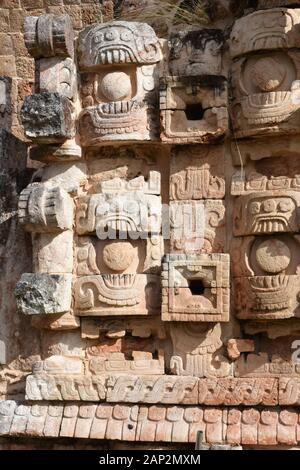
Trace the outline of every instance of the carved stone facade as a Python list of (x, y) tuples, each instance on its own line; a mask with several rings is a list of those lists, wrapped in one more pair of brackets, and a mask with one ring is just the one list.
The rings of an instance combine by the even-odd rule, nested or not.
[[(20, 352), (18, 361), (8, 360), (1, 351), (9, 348), (9, 332), (0, 344), (0, 436), (57, 437), (194, 444), (198, 430), (204, 431), (204, 443), (252, 446), (297, 446), (300, 442), (299, 413), (293, 407), (300, 406), (300, 35), (300, 3), (272, 0), (266, 5), (242, 2), (246, 10), (230, 1), (226, 18), (211, 20), (211, 27), (190, 27), (161, 38), (153, 25), (109, 17), (74, 27), (70, 15), (56, 9), (25, 16), (24, 42), (35, 71), (34, 85), (26, 94), (18, 111), (28, 149), (31, 177), (13, 191), (18, 194), (18, 236), (26, 240), (27, 252), (17, 249), (20, 267), (13, 285), (18, 318), (38, 339), (34, 355)], [(0, 126), (2, 122), (2, 91), (11, 90), (8, 78), (0, 76)], [(18, 146), (7, 149), (1, 136), (0, 152), (18, 154)]]

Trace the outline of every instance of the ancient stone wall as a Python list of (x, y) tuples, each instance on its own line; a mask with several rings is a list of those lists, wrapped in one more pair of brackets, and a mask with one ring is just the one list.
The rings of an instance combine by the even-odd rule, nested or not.
[(31, 437), (39, 438), (37, 446), (49, 446), (48, 439), (77, 448), (119, 441), (147, 445), (194, 446), (198, 430), (203, 432), (203, 443), (259, 448), (266, 446), (297, 447), (300, 441), (300, 250), (300, 136), (300, 1), (208, 1), (197, 24), (185, 24), (180, 12), (186, 2), (175, 2), (170, 22), (163, 25), (160, 18), (142, 22), (140, 16), (132, 17), (132, 9), (143, 8), (143, 2), (40, 0), (3, 0), (0, 4), (0, 177), (1, 181), (0, 362), (0, 434), (6, 447), (14, 446), (14, 436), (22, 436), (26, 448)]

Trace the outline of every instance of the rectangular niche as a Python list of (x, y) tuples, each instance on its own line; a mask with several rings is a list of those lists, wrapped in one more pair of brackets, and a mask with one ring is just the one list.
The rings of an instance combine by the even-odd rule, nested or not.
[(177, 255), (175, 254), (166, 255), (162, 275), (162, 288), (163, 292), (162, 297), (162, 319), (165, 321), (178, 321), (225, 322), (229, 321), (229, 254), (223, 254)]
[(161, 140), (164, 142), (183, 144), (192, 143), (208, 143), (217, 141), (224, 136), (228, 128), (227, 99), (227, 88), (225, 79), (222, 77), (213, 77), (209, 81), (204, 77), (167, 77), (161, 82), (160, 93), (160, 107), (162, 127)]

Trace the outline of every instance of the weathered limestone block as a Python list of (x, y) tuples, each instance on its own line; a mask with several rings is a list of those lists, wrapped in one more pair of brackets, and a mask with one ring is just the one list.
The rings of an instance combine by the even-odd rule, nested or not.
[(77, 375), (83, 373), (83, 363), (81, 359), (77, 357), (67, 357), (59, 355), (53, 355), (42, 361), (35, 362), (32, 369), (35, 376), (36, 375), (42, 373), (52, 375)]
[(72, 289), (72, 276), (67, 274), (61, 275), (39, 273), (33, 274), (24, 273), (21, 278), (16, 287), (15, 293), (18, 309), (27, 315), (52, 314), (63, 313), (69, 311), (71, 307)]
[(98, 186), (101, 193), (109, 194), (113, 193), (126, 192), (135, 192), (139, 191), (144, 194), (157, 195), (161, 195), (161, 175), (159, 171), (150, 170), (148, 176), (147, 180), (144, 176), (139, 176), (128, 181), (119, 177), (117, 177), (107, 180), (101, 181)]
[(67, 401), (71, 400), (94, 401), (98, 402), (104, 400), (106, 395), (105, 381), (105, 377), (97, 377), (82, 375), (63, 375), (59, 374), (55, 375), (51, 375), (43, 373), (28, 376), (26, 380), (26, 399), (31, 400), (60, 400)]
[(136, 377), (135, 376), (109, 376), (107, 383), (107, 402), (114, 402), (145, 403), (184, 404), (194, 404), (198, 403), (198, 380), (194, 377), (154, 376), (142, 376)]
[(225, 254), (203, 254), (201, 255), (166, 255), (163, 265), (162, 280), (163, 297), (162, 300), (162, 319), (165, 321), (184, 321), (225, 322), (229, 321), (229, 255)]
[(73, 203), (71, 198), (64, 190), (59, 187), (49, 187), (45, 184), (33, 183), (23, 190), (20, 195), (18, 209), (19, 219), (25, 230), (38, 233), (59, 232), (72, 229), (73, 223)]
[(232, 58), (252, 52), (256, 51), (267, 50), (296, 48), (300, 47), (300, 42), (297, 25), (300, 21), (300, 9), (275, 8), (270, 11), (258, 11), (245, 16), (237, 20), (234, 25), (231, 33), (230, 42), (230, 51)]
[(279, 354), (272, 354), (264, 352), (261, 352), (257, 354), (240, 355), (242, 356), (235, 362), (235, 377), (277, 377), (279, 378), (284, 377), (300, 377), (300, 366), (297, 362), (293, 362), (291, 358), (283, 357)]
[(43, 330), (50, 330), (54, 331), (56, 330), (61, 331), (65, 331), (74, 330), (80, 328), (80, 318), (75, 316), (70, 312), (60, 314), (53, 314), (49, 316), (41, 315), (36, 315), (32, 316), (31, 321), (31, 325), (35, 328)]
[(82, 158), (82, 150), (80, 146), (76, 143), (74, 139), (69, 139), (71, 140), (67, 140), (58, 146), (52, 145), (44, 145), (34, 146), (30, 148), (29, 154), (31, 159), (47, 163), (51, 162), (60, 161), (78, 160)]
[(162, 127), (161, 138), (162, 142), (177, 144), (200, 143), (205, 144), (218, 142), (224, 138), (228, 128), (227, 97), (227, 85), (226, 80), (222, 77), (165, 77), (161, 79), (160, 92), (160, 101), (161, 123)]
[(246, 406), (253, 406), (261, 404), (267, 406), (275, 406), (279, 404), (278, 389), (278, 380), (273, 378), (238, 378), (219, 378), (217, 379), (203, 379), (199, 380), (199, 404), (218, 406), (224, 405), (229, 406), (237, 406), (241, 405)]
[(34, 272), (45, 273), (54, 273), (58, 274), (69, 273), (71, 274), (73, 270), (73, 233), (71, 230), (67, 230), (55, 235), (46, 233), (36, 234), (33, 237), (33, 260)]
[(283, 377), (279, 379), (279, 405), (300, 405), (300, 377)]
[(148, 274), (143, 274), (130, 273), (126, 274), (108, 274), (89, 276), (83, 276), (76, 279), (75, 286), (75, 313), (80, 316), (91, 315), (108, 316), (131, 315), (150, 315), (159, 313), (161, 300), (160, 289), (160, 280), (159, 276)]
[(299, 332), (300, 327), (298, 319), (292, 319), (287, 321), (286, 320), (278, 321), (259, 322), (253, 321), (255, 322), (248, 322), (244, 325), (245, 327), (245, 333), (251, 335), (255, 335), (264, 332), (267, 336), (271, 340), (283, 337), (289, 337), (293, 335), (299, 335), (300, 331)]
[(0, 434), (4, 435), (9, 433), (14, 416), (15, 409), (17, 405), (15, 401), (11, 400), (5, 400), (7, 401), (2, 401), (0, 404)]
[(96, 232), (99, 239), (105, 239), (110, 238), (110, 234), (115, 234), (116, 239), (116, 232), (120, 232), (132, 239), (143, 238), (147, 238), (149, 233), (158, 234), (161, 230), (161, 198), (158, 196), (150, 195), (137, 191), (135, 192), (128, 192), (96, 194), (89, 196), (80, 197), (78, 201), (78, 207), (76, 213), (76, 227), (77, 233), (81, 235)]
[(132, 359), (126, 359), (124, 353), (111, 353), (108, 357), (102, 356), (96, 356), (90, 359), (87, 370), (96, 376), (101, 375), (106, 375), (117, 374), (122, 375), (127, 374), (139, 376), (146, 375), (164, 375), (165, 373), (164, 351), (161, 348), (155, 355), (150, 352), (136, 351), (132, 351)]
[(4, 76), (0, 76), (0, 125), (1, 129), (5, 129), (9, 130), (9, 124), (11, 120), (11, 115), (13, 107), (12, 99), (14, 95), (14, 82), (11, 77)]
[(81, 194), (81, 188), (87, 184), (87, 167), (85, 163), (81, 162), (54, 162), (50, 165), (44, 166), (42, 172), (39, 172), (40, 177), (42, 182), (48, 187), (59, 187), (68, 193), (72, 196), (76, 196)]
[(133, 337), (145, 338), (156, 337), (160, 339), (166, 339), (165, 325), (157, 318), (130, 318), (118, 319), (102, 318), (101, 319), (95, 318), (81, 318), (81, 335), (83, 339), (98, 339), (104, 332), (106, 337), (111, 338), (122, 337), (126, 336), (126, 332), (130, 332)]
[(59, 93), (52, 93), (46, 92), (25, 97), (21, 112), (21, 117), (24, 127), (26, 136), (33, 141), (43, 143), (54, 143), (63, 141), (74, 136), (75, 130), (74, 126), (73, 105), (69, 99)]
[(255, 350), (255, 344), (254, 340), (250, 339), (230, 339), (227, 343), (226, 347), (227, 349), (227, 353), (228, 357), (232, 360), (234, 360), (238, 359), (243, 352), (254, 352)]
[(291, 10), (282, 8), (277, 9), (259, 11), (237, 20), (232, 31), (230, 45), (232, 57), (245, 56), (233, 62), (231, 69), (231, 115), (234, 133), (235, 137), (242, 137), (278, 133), (299, 133), (298, 120), (300, 99), (299, 79), (300, 75), (299, 62), (299, 50), (298, 25), (300, 21), (300, 9)]
[(271, 158), (280, 158), (281, 162), (283, 162), (288, 158), (293, 158), (296, 164), (299, 154), (298, 150), (300, 143), (300, 137), (296, 135), (280, 136), (272, 135), (272, 138), (268, 137), (258, 136), (257, 139), (247, 139), (237, 140), (231, 143), (231, 153), (233, 164), (236, 166), (242, 166), (247, 165), (249, 161), (257, 161), (265, 159), (269, 160)]
[(218, 76), (222, 75), (222, 51), (225, 41), (224, 34), (220, 29), (205, 29), (190, 31), (181, 31), (171, 34), (169, 41), (169, 68), (172, 76), (201, 76), (205, 75), (214, 76)]
[(70, 57), (63, 60), (57, 57), (53, 57), (55, 58), (43, 59), (38, 60), (36, 64), (39, 93), (59, 93), (60, 95), (72, 100), (76, 96), (77, 76), (75, 62)]
[(225, 216), (225, 206), (223, 201), (219, 200), (179, 201), (170, 201), (170, 241), (171, 251), (177, 253), (201, 253), (224, 252), (226, 243)]
[(49, 405), (47, 414), (45, 422), (44, 433), (46, 435), (50, 437), (58, 437), (60, 433), (60, 429), (63, 411), (62, 407), (57, 405)]
[(118, 141), (151, 140), (158, 138), (158, 119), (157, 108), (158, 102), (157, 91), (157, 77), (156, 66), (162, 59), (160, 43), (153, 30), (149, 25), (142, 23), (115, 21), (116, 22), (92, 26), (81, 32), (79, 36), (79, 66), (81, 71), (86, 73), (83, 75), (82, 100), (83, 110), (80, 116), (80, 128), (81, 142), (83, 146), (98, 145), (104, 142)]
[(194, 376), (202, 378), (208, 378), (227, 377), (232, 375), (232, 368), (227, 358), (222, 353), (226, 351), (222, 349), (224, 341), (226, 342), (225, 334), (222, 330), (220, 323), (213, 324), (193, 323), (183, 322), (185, 323), (170, 323), (170, 334), (172, 342), (172, 355), (170, 361), (169, 367), (172, 374), (182, 376)]
[(25, 18), (24, 27), (24, 35), (25, 43), (30, 54), (36, 59), (43, 57), (47, 58), (56, 56), (65, 57), (73, 57), (74, 53), (74, 34), (70, 17), (67, 15), (56, 15), (48, 14), (37, 17), (35, 16), (29, 16)]
[(300, 317), (299, 300), (298, 302), (300, 275), (293, 275), (277, 274), (272, 276), (271, 275), (236, 278), (234, 282), (235, 301), (237, 317), (241, 319), (272, 320), (295, 317)]
[(31, 410), (30, 411), (30, 406), (27, 405), (29, 404), (24, 404), (16, 403), (15, 401), (15, 410), (11, 426), (10, 432), (13, 434), (24, 433), (26, 429), (27, 424), (29, 415)]
[(225, 172), (224, 149), (220, 146), (216, 146), (208, 148), (202, 147), (189, 146), (189, 147), (181, 147), (173, 150), (171, 162), (170, 189), (170, 200), (223, 199), (225, 196)]
[[(233, 174), (231, 184), (231, 194), (234, 196), (242, 196), (258, 192), (267, 191), (280, 191), (284, 194), (285, 191), (299, 191), (300, 189), (300, 179), (298, 174), (299, 168), (299, 163), (296, 157), (286, 155), (284, 158), (277, 157), (269, 158), (265, 158), (261, 160), (253, 161), (248, 162), (246, 170), (238, 170)], [(267, 196), (268, 192), (265, 193)]]

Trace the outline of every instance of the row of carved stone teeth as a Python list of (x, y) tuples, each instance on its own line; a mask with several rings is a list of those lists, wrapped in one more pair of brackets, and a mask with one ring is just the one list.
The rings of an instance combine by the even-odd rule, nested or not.
[[(286, 38), (285, 34), (283, 35), (281, 30), (277, 31), (272, 31), (272, 34), (268, 32), (261, 33), (252, 39), (253, 50), (266, 50), (270, 49), (272, 50), (277, 49), (281, 49), (286, 46)], [(267, 31), (270, 25), (265, 24), (264, 27)]]
[(246, 99), (250, 101), (251, 105), (259, 106), (266, 105), (277, 105), (282, 103), (288, 99), (290, 98), (291, 92), (289, 91), (276, 91), (278, 92), (274, 92), (258, 93), (249, 95)]
[(134, 58), (131, 52), (128, 51), (123, 49), (111, 49), (99, 53), (98, 58), (99, 58), (99, 62), (104, 65), (109, 64), (117, 64), (132, 63), (134, 62)]
[(134, 105), (134, 101), (116, 101), (118, 102), (113, 102), (101, 104), (100, 107), (102, 113), (105, 114), (114, 114), (112, 115), (121, 114), (125, 114), (129, 113), (132, 109)]
[(282, 288), (288, 286), (289, 276), (288, 276), (284, 274), (280, 274), (282, 275), (268, 276), (256, 276), (252, 278), (250, 278), (250, 280), (252, 287), (267, 289), (274, 288)]
[(96, 133), (101, 135), (105, 135), (112, 134), (110, 135), (121, 134), (125, 134), (123, 133), (129, 134), (134, 132), (138, 132), (139, 128), (138, 126), (123, 127), (123, 124), (122, 127), (110, 128), (104, 128), (106, 127), (98, 128), (96, 131)]
[(255, 225), (254, 231), (258, 233), (262, 233), (281, 232), (285, 232), (287, 228), (287, 224), (286, 221), (282, 221), (278, 220), (274, 221), (268, 221), (262, 220), (264, 221), (260, 221), (257, 223)]
[(135, 280), (136, 274), (103, 274), (103, 279), (107, 287), (116, 288), (131, 288)]

